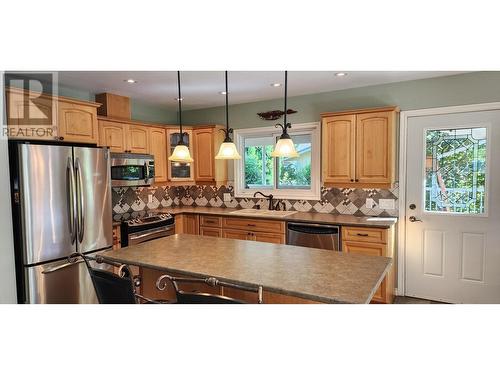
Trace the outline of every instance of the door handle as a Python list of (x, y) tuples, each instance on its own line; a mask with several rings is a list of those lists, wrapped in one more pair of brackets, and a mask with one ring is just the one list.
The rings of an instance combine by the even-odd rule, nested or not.
[(76, 206), (75, 189), (75, 183), (74, 170), (73, 163), (71, 157), (68, 157), (66, 174), (67, 172), (67, 198), (68, 210), (69, 228), (71, 239), (71, 244), (75, 243), (76, 237), (76, 214), (77, 210)]
[(77, 214), (78, 222), (78, 242), (82, 243), (85, 231), (85, 206), (84, 201), (83, 186), (81, 166), (79, 158), (76, 158), (75, 163), (75, 169), (77, 177), (77, 189), (79, 197), (78, 202), (78, 216)]
[(409, 219), (410, 222), (422, 222), (422, 220), (418, 219), (414, 216), (410, 216)]

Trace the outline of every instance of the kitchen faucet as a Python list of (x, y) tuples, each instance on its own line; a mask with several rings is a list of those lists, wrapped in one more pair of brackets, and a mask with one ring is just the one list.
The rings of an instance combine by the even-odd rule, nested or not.
[(286, 210), (286, 206), (284, 202), (278, 199), (276, 203), (276, 205), (274, 205), (274, 198), (272, 194), (267, 195), (259, 191), (258, 191), (254, 193), (253, 197), (256, 197), (258, 193), (259, 194), (265, 198), (269, 200), (269, 210), (275, 210), (279, 211), (282, 207), (283, 210)]

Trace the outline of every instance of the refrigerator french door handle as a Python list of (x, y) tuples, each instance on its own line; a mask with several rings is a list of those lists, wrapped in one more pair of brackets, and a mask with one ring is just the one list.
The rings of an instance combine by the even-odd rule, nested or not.
[(74, 244), (76, 239), (76, 216), (77, 212), (75, 190), (75, 177), (73, 163), (71, 157), (68, 157), (66, 175), (67, 173), (67, 183), (66, 187), (67, 191), (68, 216), (69, 224), (69, 230), (71, 238), (71, 244)]
[(80, 244), (83, 240), (85, 229), (85, 209), (83, 189), (82, 171), (81, 164), (79, 158), (76, 158), (75, 163), (75, 169), (77, 178), (78, 206), (78, 240)]

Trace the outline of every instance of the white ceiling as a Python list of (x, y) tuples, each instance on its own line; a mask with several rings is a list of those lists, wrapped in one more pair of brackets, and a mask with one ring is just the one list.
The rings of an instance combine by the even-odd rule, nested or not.
[[(58, 78), (61, 85), (85, 90), (93, 93), (108, 92), (126, 96), (154, 105), (160, 105), (172, 110), (177, 109), (177, 75), (175, 71), (61, 71)], [(428, 71), (375, 71), (369, 72), (357, 71), (349, 72), (345, 77), (337, 77), (333, 71), (290, 71), (288, 75), (288, 96), (295, 96), (389, 83), (420, 79), (464, 73), (457, 71), (438, 72)], [(229, 98), (230, 104), (246, 103), (279, 98), (283, 97), (283, 87), (271, 87), (274, 82), (284, 83), (284, 73), (279, 71), (232, 71), (228, 73), (229, 79)], [(187, 71), (181, 73), (183, 104), (183, 109), (195, 109), (212, 107), (224, 105), (224, 97), (219, 92), (224, 90), (224, 71)], [(137, 80), (136, 84), (130, 84), (123, 81), (130, 78)]]

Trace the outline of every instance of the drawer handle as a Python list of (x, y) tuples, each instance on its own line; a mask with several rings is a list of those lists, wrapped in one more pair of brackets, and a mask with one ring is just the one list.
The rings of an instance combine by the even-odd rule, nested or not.
[(208, 223), (214, 223), (214, 224), (218, 222), (215, 220), (206, 220), (205, 218), (205, 222)]
[(368, 237), (369, 235), (365, 233), (357, 233), (357, 236)]
[(247, 223), (247, 226), (250, 226), (255, 227), (257, 225), (255, 224)]

